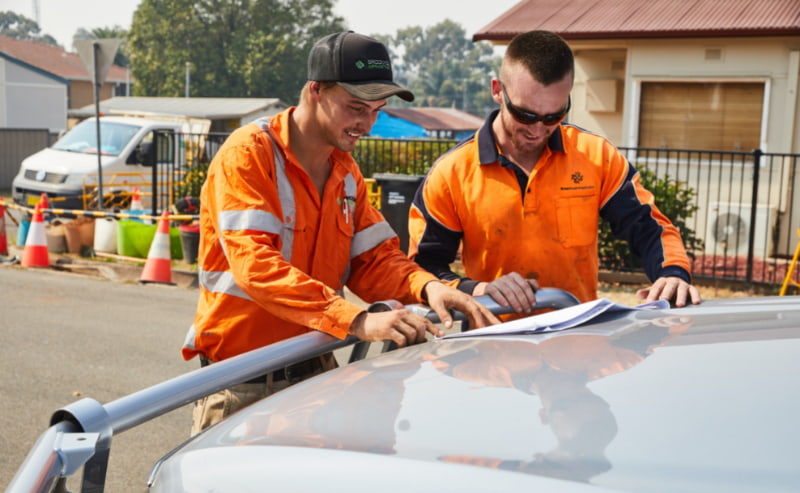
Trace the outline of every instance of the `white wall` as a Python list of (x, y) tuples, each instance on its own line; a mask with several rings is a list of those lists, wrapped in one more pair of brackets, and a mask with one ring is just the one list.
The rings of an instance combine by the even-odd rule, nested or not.
[(13, 128), (29, 128), (33, 129), (46, 128), (53, 133), (58, 133), (66, 129), (68, 92), (66, 84), (62, 82), (4, 58), (0, 58), (0, 127)]

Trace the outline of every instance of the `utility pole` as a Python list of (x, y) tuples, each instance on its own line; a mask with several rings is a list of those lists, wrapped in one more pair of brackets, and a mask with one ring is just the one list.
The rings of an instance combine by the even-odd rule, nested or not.
[(33, 0), (33, 7), (34, 19), (37, 25), (40, 27), (40, 7), (39, 0)]
[(188, 98), (190, 97), (190, 62), (186, 61), (188, 62), (185, 62), (185, 71), (186, 69), (185, 76), (185, 97)]
[(462, 78), (462, 111), (467, 112), (467, 83), (468, 79), (464, 78), (463, 80)]

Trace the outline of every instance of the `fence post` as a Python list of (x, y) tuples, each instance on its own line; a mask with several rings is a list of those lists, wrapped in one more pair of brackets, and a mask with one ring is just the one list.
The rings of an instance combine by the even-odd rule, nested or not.
[(750, 224), (748, 240), (747, 268), (746, 275), (746, 286), (749, 288), (752, 284), (754, 253), (755, 225), (758, 199), (758, 195), (760, 172), (760, 165), (763, 154), (763, 150), (756, 149), (752, 151), (753, 159), (753, 177), (752, 194), (750, 216)]

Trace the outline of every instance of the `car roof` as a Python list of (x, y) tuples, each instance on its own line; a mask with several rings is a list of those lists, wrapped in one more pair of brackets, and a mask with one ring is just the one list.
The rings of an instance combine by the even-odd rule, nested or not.
[[(101, 121), (140, 126), (153, 126), (165, 128), (171, 128), (180, 129), (182, 125), (178, 122), (164, 119), (127, 116), (103, 115), (101, 117)], [(96, 119), (93, 116), (82, 121), (92, 122)]]
[[(399, 350), (343, 367), (292, 387), (255, 404), (204, 432), (177, 452), (176, 464), (217, 446), (258, 457), (263, 446), (270, 450), (306, 449), (309, 458), (317, 456), (309, 449), (379, 455), (383, 457), (524, 473), (522, 477), (551, 478), (624, 491), (789, 491), (800, 485), (800, 442), (798, 382), (800, 345), (800, 303), (796, 297), (713, 300), (684, 309), (606, 313), (584, 326), (558, 332), (446, 339)], [(495, 485), (503, 490), (504, 474)]]

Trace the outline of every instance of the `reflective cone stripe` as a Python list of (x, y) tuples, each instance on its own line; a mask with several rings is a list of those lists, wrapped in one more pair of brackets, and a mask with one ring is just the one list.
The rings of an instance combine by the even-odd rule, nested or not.
[(171, 275), (171, 259), (170, 244), (169, 221), (169, 215), (168, 211), (164, 211), (159, 221), (157, 230), (149, 251), (145, 266), (140, 278), (139, 282), (152, 282), (172, 284)]
[(10, 253), (8, 251), (7, 240), (6, 226), (5, 219), (5, 209), (4, 202), (0, 199), (0, 255), (6, 256)]
[(43, 215), (39, 206), (37, 203), (30, 225), (25, 244), (21, 265), (25, 267), (50, 267)]

